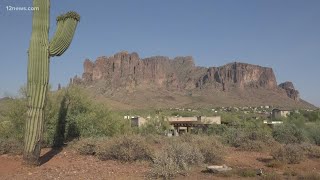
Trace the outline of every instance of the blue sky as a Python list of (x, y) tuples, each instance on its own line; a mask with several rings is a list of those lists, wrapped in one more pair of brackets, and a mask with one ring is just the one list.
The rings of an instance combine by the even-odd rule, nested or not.
[[(218, 1), (210, 0), (103, 0), (99, 1), (77, 0), (69, 1), (51, 1), (51, 23), (50, 36), (55, 32), (55, 19), (59, 14), (72, 10), (76, 11), (82, 16), (72, 43), (68, 50), (60, 57), (51, 58), (51, 73), (50, 82), (55, 89), (58, 83), (65, 85), (69, 82), (69, 78), (82, 73), (83, 69), (82, 64), (85, 58), (93, 60), (100, 56), (105, 55), (109, 56), (122, 50), (133, 51), (137, 52), (142, 58), (157, 55), (162, 55), (171, 57), (192, 55), (199, 66), (219, 66), (229, 62), (238, 61), (272, 67), (276, 75), (278, 83), (289, 80), (293, 82), (296, 87), (300, 92), (301, 97), (314, 104), (320, 106), (320, 87), (319, 83), (320, 69), (320, 0), (222, 0)], [(26, 83), (27, 61), (27, 51), (31, 34), (32, 11), (7, 11), (6, 6), (32, 6), (32, 0), (0, 0), (0, 62), (0, 96), (16, 94), (20, 86)]]

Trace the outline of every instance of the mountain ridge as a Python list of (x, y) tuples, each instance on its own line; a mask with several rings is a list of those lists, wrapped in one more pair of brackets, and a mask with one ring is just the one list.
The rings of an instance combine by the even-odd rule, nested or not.
[[(159, 94), (173, 94), (171, 100), (164, 100), (165, 102), (178, 101), (172, 104), (193, 104), (219, 105), (214, 102), (214, 97), (218, 95), (224, 97), (225, 101), (231, 103), (225, 103), (223, 99), (217, 97), (216, 100), (221, 99), (223, 105), (230, 104), (248, 104), (264, 104), (269, 103), (279, 107), (291, 107), (315, 108), (300, 99), (299, 91), (295, 89), (292, 82), (287, 82), (278, 84), (272, 68), (240, 62), (233, 62), (217, 67), (204, 67), (196, 66), (191, 56), (181, 56), (171, 59), (165, 56), (154, 56), (141, 59), (137, 53), (130, 53), (123, 51), (108, 57), (104, 56), (98, 57), (94, 62), (88, 59), (84, 60), (84, 71), (81, 77), (74, 77), (70, 83), (81, 85), (92, 90), (96, 96), (101, 95), (114, 101), (122, 102), (121, 97), (127, 96), (131, 100), (133, 104), (140, 101), (132, 97), (142, 94), (147, 95), (146, 91), (154, 91), (149, 98), (153, 102), (160, 98)], [(202, 103), (189, 100), (197, 96), (201, 97), (212, 97), (212, 102)], [(274, 98), (274, 100), (266, 100), (266, 94), (274, 94), (268, 98)], [(179, 100), (189, 98), (188, 103)], [(174, 98), (175, 94), (179, 94), (180, 98)], [(280, 98), (283, 102), (277, 102)], [(153, 106), (152, 102), (147, 105)], [(205, 99), (198, 101), (207, 101)], [(145, 97), (140, 98), (145, 100)]]

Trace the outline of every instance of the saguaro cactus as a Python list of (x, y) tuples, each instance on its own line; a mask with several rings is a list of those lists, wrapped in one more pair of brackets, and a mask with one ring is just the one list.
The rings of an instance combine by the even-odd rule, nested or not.
[(44, 122), (44, 109), (45, 105), (49, 79), (49, 69), (50, 57), (62, 55), (70, 45), (78, 22), (80, 20), (80, 16), (75, 12), (69, 12), (57, 17), (57, 29), (51, 41), (49, 41), (50, 0), (33, 0), (33, 7), (39, 7), (39, 10), (33, 12), (32, 27), (32, 32), (28, 54), (28, 71), (27, 86), (28, 108), (25, 130), (24, 145), (24, 160), (29, 164), (38, 165), (39, 161)]

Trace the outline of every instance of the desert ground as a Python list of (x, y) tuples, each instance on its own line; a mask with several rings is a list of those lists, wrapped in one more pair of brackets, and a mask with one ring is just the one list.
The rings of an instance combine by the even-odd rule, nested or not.
[[(0, 155), (0, 179), (5, 179), (9, 180), (14, 179), (153, 179), (149, 176), (150, 166), (149, 162), (142, 161), (140, 162), (126, 163), (110, 160), (106, 161), (102, 161), (93, 156), (88, 156), (80, 155), (70, 148), (58, 149), (55, 150), (47, 148), (42, 150), (42, 154), (41, 165), (37, 167), (31, 167), (23, 164), (22, 156), (4, 155)], [(256, 152), (240, 151), (234, 148), (229, 147), (227, 150), (227, 154), (224, 163), (233, 168), (233, 170), (242, 170), (243, 174), (216, 174), (205, 172), (206, 166), (193, 167), (192, 170), (185, 174), (180, 174), (173, 179), (317, 179), (316, 174), (320, 175), (320, 159), (307, 159), (298, 164), (285, 165), (277, 168), (267, 167), (266, 165), (272, 158), (267, 152)], [(262, 169), (264, 175), (260, 176), (256, 175), (252, 175), (245, 172), (249, 170), (252, 171)]]

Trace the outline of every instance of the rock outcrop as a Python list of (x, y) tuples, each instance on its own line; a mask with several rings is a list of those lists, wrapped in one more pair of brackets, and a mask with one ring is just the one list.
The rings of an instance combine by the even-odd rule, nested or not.
[(299, 95), (299, 91), (295, 89), (295, 88), (292, 82), (286, 81), (286, 82), (279, 84), (279, 87), (285, 90), (286, 93), (288, 97), (296, 101), (299, 101), (300, 99)]
[(84, 72), (80, 78), (75, 76), (69, 83), (81, 84), (92, 87), (99, 82), (101, 89), (104, 89), (102, 93), (118, 91), (122, 89), (131, 92), (138, 88), (143, 89), (149, 88), (159, 90), (163, 90), (173, 92), (184, 92), (191, 95), (195, 90), (196, 92), (205, 91), (209, 93), (213, 91), (245, 93), (255, 92), (259, 90), (271, 92), (274, 94), (278, 94), (283, 97), (288, 97), (299, 102), (299, 92), (295, 90), (291, 82), (286, 82), (278, 85), (272, 68), (237, 62), (230, 63), (219, 67), (208, 67), (210, 68), (196, 66), (191, 56), (179, 57), (172, 59), (162, 56), (157, 56), (141, 59), (137, 53), (129, 53), (124, 51), (109, 57), (103, 56), (98, 58), (94, 62), (88, 59), (84, 60)]
[(197, 87), (201, 88), (207, 84), (213, 84), (221, 89), (225, 91), (231, 88), (236, 88), (243, 89), (247, 87), (254, 88), (260, 88), (275, 89), (277, 85), (276, 79), (274, 74), (272, 68), (262, 67), (260, 66), (243, 63), (234, 62), (220, 67), (211, 67), (207, 69), (207, 71), (200, 79), (197, 83)]

